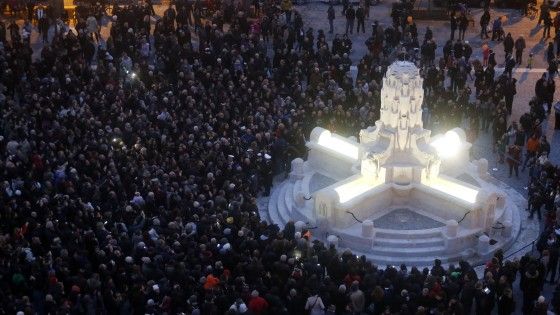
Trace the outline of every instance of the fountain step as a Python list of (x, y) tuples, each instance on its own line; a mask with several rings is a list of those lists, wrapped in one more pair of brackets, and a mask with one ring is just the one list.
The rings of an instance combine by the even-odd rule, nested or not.
[(375, 236), (376, 239), (380, 238), (383, 239), (397, 239), (412, 240), (412, 239), (416, 240), (420, 239), (437, 238), (441, 238), (441, 229), (417, 230), (396, 230), (376, 229)]
[(285, 182), (280, 189), (280, 191), (276, 202), (277, 204), (277, 208), (278, 214), (281, 218), (284, 224), (291, 220), (292, 220), (289, 208), (290, 209), (291, 205), (287, 204), (286, 195), (287, 194), (291, 193), (293, 185), (289, 182)]
[(436, 258), (440, 259), (442, 263), (457, 262), (463, 257), (455, 255), (451, 256), (421, 257), (396, 257), (392, 256), (378, 255), (370, 253), (359, 253), (365, 255), (369, 261), (370, 260), (379, 266), (384, 266), (388, 265), (399, 266), (400, 264), (404, 264), (409, 267), (415, 266), (420, 268), (422, 267), (433, 266), (434, 260)]
[(398, 248), (408, 248), (421, 247), (419, 248), (431, 247), (444, 246), (444, 240), (440, 237), (421, 238), (407, 239), (400, 239), (380, 238), (378, 237), (374, 239), (375, 246), (389, 247)]
[(268, 206), (268, 215), (271, 221), (271, 223), (275, 223), (282, 229), (284, 226), (286, 222), (282, 220), (279, 214), (278, 207), (278, 199), (280, 196), (280, 192), (282, 187), (273, 187)]
[(370, 253), (376, 255), (392, 257), (435, 257), (443, 255), (445, 251), (445, 246), (421, 247), (405, 247), (407, 248), (399, 247), (374, 246), (370, 252)]
[(292, 208), (295, 204), (294, 195), (295, 184), (293, 183), (285, 183), (289, 186), (286, 189), (283, 200), (286, 207), (287, 212), (290, 218), (292, 218), (293, 217)]

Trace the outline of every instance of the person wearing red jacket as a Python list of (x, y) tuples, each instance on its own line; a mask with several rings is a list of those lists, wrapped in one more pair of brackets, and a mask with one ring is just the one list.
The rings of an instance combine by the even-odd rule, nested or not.
[(268, 309), (269, 305), (269, 303), (263, 298), (259, 296), (259, 292), (257, 290), (253, 290), (251, 294), (251, 297), (249, 301), (248, 307), (251, 313), (257, 315), (264, 314), (267, 309)]

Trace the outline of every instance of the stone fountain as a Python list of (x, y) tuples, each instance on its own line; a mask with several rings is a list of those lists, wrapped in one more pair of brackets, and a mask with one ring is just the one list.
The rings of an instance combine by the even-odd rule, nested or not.
[(515, 240), (520, 231), (521, 220), (517, 205), (487, 172), (488, 164), (487, 160), (469, 161), (470, 144), (466, 140), (465, 133), (459, 127), (431, 138), (431, 131), (423, 128), (421, 107), (423, 100), (423, 81), (414, 63), (399, 61), (390, 65), (384, 77), (381, 98), (380, 119), (371, 127), (360, 131), (358, 140), (352, 137), (346, 138), (319, 127), (312, 130), (308, 143), (309, 153), (307, 161), (298, 158), (292, 161), (289, 179), (274, 186), (266, 213), (261, 214), (281, 226), (290, 221), (296, 222), (296, 230), (311, 228), (314, 236), (341, 249), (349, 249), (379, 264), (405, 264), (421, 266), (430, 265), (436, 257), (445, 262), (454, 262), (464, 259), (475, 263), (487, 260), (498, 249), (507, 249)]

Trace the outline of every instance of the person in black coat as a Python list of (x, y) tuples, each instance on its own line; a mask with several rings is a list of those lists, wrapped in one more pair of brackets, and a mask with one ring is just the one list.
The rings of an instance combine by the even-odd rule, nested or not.
[(514, 299), (513, 298), (513, 293), (511, 288), (506, 288), (501, 296), (498, 297), (498, 314), (501, 315), (506, 315), (511, 314), (515, 312), (516, 304)]
[(465, 313), (466, 314), (470, 314), (470, 313), (475, 296), (476, 289), (475, 288), (475, 283), (474, 281), (470, 279), (468, 275), (465, 275), (463, 279), (464, 281), (463, 287), (461, 293), (460, 300), (463, 306)]
[(351, 4), (346, 10), (345, 12), (346, 20), (346, 29), (345, 34), (348, 34), (349, 31), (351, 35), (353, 33), (354, 21), (356, 16), (356, 12)]
[(455, 32), (457, 30), (458, 24), (458, 19), (455, 14), (454, 11), (451, 15), (450, 20), (450, 30), (451, 28), (450, 40), (454, 40)]
[[(513, 78), (511, 78), (511, 71), (510, 73), (510, 77), (506, 83), (504, 91), (505, 102), (506, 108), (509, 114), (511, 114), (512, 110), (512, 106), (514, 97), (516, 94), (516, 85), (517, 79)], [(508, 59), (514, 62), (515, 62), (513, 58)]]
[(359, 33), (360, 29), (360, 25), (364, 34), (365, 32), (365, 11), (363, 7), (361, 6), (360, 6), (356, 9), (355, 16), (356, 14), (357, 24), (357, 31), (355, 32)]
[(549, 252), (549, 263), (548, 261), (547, 271), (551, 273), (550, 282), (551, 284), (555, 283), (556, 274), (558, 266), (559, 252), (559, 245), (557, 240), (553, 240), (555, 241), (550, 244), (548, 244), (547, 248)]
[(514, 46), (514, 41), (512, 37), (511, 33), (508, 33), (504, 39), (503, 46), (504, 44), (504, 52), (507, 59), (507, 56), (512, 54)]
[(522, 275), (522, 280), (520, 284), (523, 295), (523, 314), (530, 314), (534, 307), (535, 302), (539, 295), (541, 290), (539, 280), (540, 275), (536, 265), (532, 262), (527, 268), (527, 269)]

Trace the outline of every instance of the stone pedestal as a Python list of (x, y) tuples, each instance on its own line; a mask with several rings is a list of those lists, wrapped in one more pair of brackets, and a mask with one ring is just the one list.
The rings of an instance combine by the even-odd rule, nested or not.
[(478, 174), (481, 179), (487, 179), (488, 175), (488, 162), (486, 159), (482, 158), (483, 159), (478, 160), (477, 166), (477, 170)]
[(502, 235), (503, 237), (508, 238), (512, 236), (513, 226), (511, 221), (505, 221), (503, 224), (504, 227), (502, 231)]
[(297, 158), (293, 160), (292, 159), (291, 166), (290, 179), (293, 183), (294, 182), (303, 178), (304, 176), (303, 168), (304, 162), (301, 158)]
[(362, 237), (369, 238), (373, 236), (373, 228), (374, 226), (373, 221), (369, 220), (366, 220), (362, 222)]
[(329, 247), (332, 243), (336, 248), (338, 248), (338, 244), (339, 238), (335, 235), (329, 235), (327, 238), (327, 243)]
[(304, 196), (303, 192), (297, 192), (295, 195), (295, 203), (298, 208), (303, 208), (305, 205), (305, 194)]
[(480, 255), (482, 255), (486, 254), (489, 250), (489, 245), (490, 247), (489, 241), (490, 243), (490, 239), (489, 237), (485, 235), (481, 235), (478, 239), (477, 249), (477, 253)]
[(457, 221), (452, 219), (453, 220), (448, 220), (446, 223), (447, 230), (446, 231), (448, 237), (453, 238), (457, 237), (458, 231), (458, 223)]
[(302, 221), (297, 221), (297, 223), (296, 221), (294, 225), (295, 227), (295, 231), (298, 232), (302, 232), (302, 231), (306, 224)]
[(505, 195), (500, 193), (501, 194), (497, 194), (496, 204), (496, 208), (499, 209), (504, 208), (505, 206), (506, 199)]

